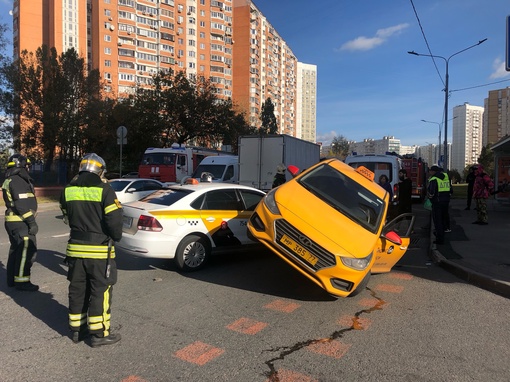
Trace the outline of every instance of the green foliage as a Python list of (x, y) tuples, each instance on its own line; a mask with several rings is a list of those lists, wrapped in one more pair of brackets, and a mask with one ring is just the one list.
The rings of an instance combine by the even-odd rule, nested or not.
[(459, 172), (455, 169), (448, 171), (448, 175), (451, 182), (451, 183), (455, 184), (461, 182), (462, 180), (462, 178)]
[(274, 105), (270, 97), (268, 97), (265, 102), (263, 102), (260, 115), (261, 122), (261, 126), (258, 132), (262, 135), (273, 134), (278, 134), (278, 127), (276, 117), (274, 113)]
[(481, 153), (478, 159), (478, 163), (482, 164), (484, 167), (484, 171), (488, 174), (493, 178), (494, 176), (494, 154), (492, 150), (490, 149), (492, 145), (490, 143), (486, 145), (486, 146), (482, 148)]
[(335, 136), (332, 141), (331, 144), (331, 151), (332, 155), (342, 160), (344, 160), (349, 153), (349, 144), (346, 138), (342, 135), (338, 136)]

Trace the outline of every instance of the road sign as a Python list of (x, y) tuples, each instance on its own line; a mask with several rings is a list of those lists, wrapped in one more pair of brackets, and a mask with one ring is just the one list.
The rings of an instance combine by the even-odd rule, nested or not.
[(117, 130), (117, 137), (118, 137), (117, 142), (120, 146), (121, 145), (127, 144), (127, 128), (124, 126), (119, 126)]

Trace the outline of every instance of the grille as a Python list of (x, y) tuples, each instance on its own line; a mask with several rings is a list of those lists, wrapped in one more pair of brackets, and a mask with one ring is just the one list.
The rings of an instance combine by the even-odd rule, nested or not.
[[(281, 248), (285, 249), (285, 253), (294, 260), (298, 260), (301, 264), (305, 264), (309, 268), (315, 271), (317, 271), (323, 268), (330, 267), (336, 265), (336, 259), (334, 255), (320, 246), (316, 243), (310, 240), (308, 245), (306, 245), (298, 238), (301, 236), (306, 236), (290, 224), (283, 219), (279, 219), (275, 221), (276, 242)], [(315, 265), (306, 262), (303, 258), (296, 254), (280, 243), (280, 240), (284, 234), (303, 247), (319, 259)]]

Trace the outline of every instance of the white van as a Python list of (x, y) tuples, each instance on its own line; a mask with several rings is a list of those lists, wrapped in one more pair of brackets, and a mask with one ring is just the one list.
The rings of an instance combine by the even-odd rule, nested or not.
[(395, 207), (398, 203), (398, 198), (399, 194), (398, 190), (399, 176), (399, 170), (402, 169), (402, 161), (398, 156), (394, 155), (364, 154), (366, 155), (351, 155), (346, 157), (345, 162), (347, 164), (354, 168), (361, 166), (363, 166), (371, 170), (375, 175), (374, 181), (378, 184), (379, 178), (383, 174), (387, 176), (392, 187), (393, 193), (393, 204)]
[(238, 183), (239, 179), (239, 169), (238, 156), (224, 156), (221, 155), (217, 156), (209, 156), (204, 158), (193, 173), (191, 177), (200, 180), (203, 173), (210, 173), (212, 176), (212, 181), (217, 182)]

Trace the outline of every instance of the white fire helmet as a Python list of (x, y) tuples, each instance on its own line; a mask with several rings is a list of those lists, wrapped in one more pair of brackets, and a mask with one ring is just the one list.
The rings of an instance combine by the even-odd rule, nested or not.
[(102, 177), (106, 171), (106, 165), (104, 160), (98, 155), (94, 153), (85, 154), (80, 163), (79, 172), (85, 171), (97, 174), (98, 176)]

